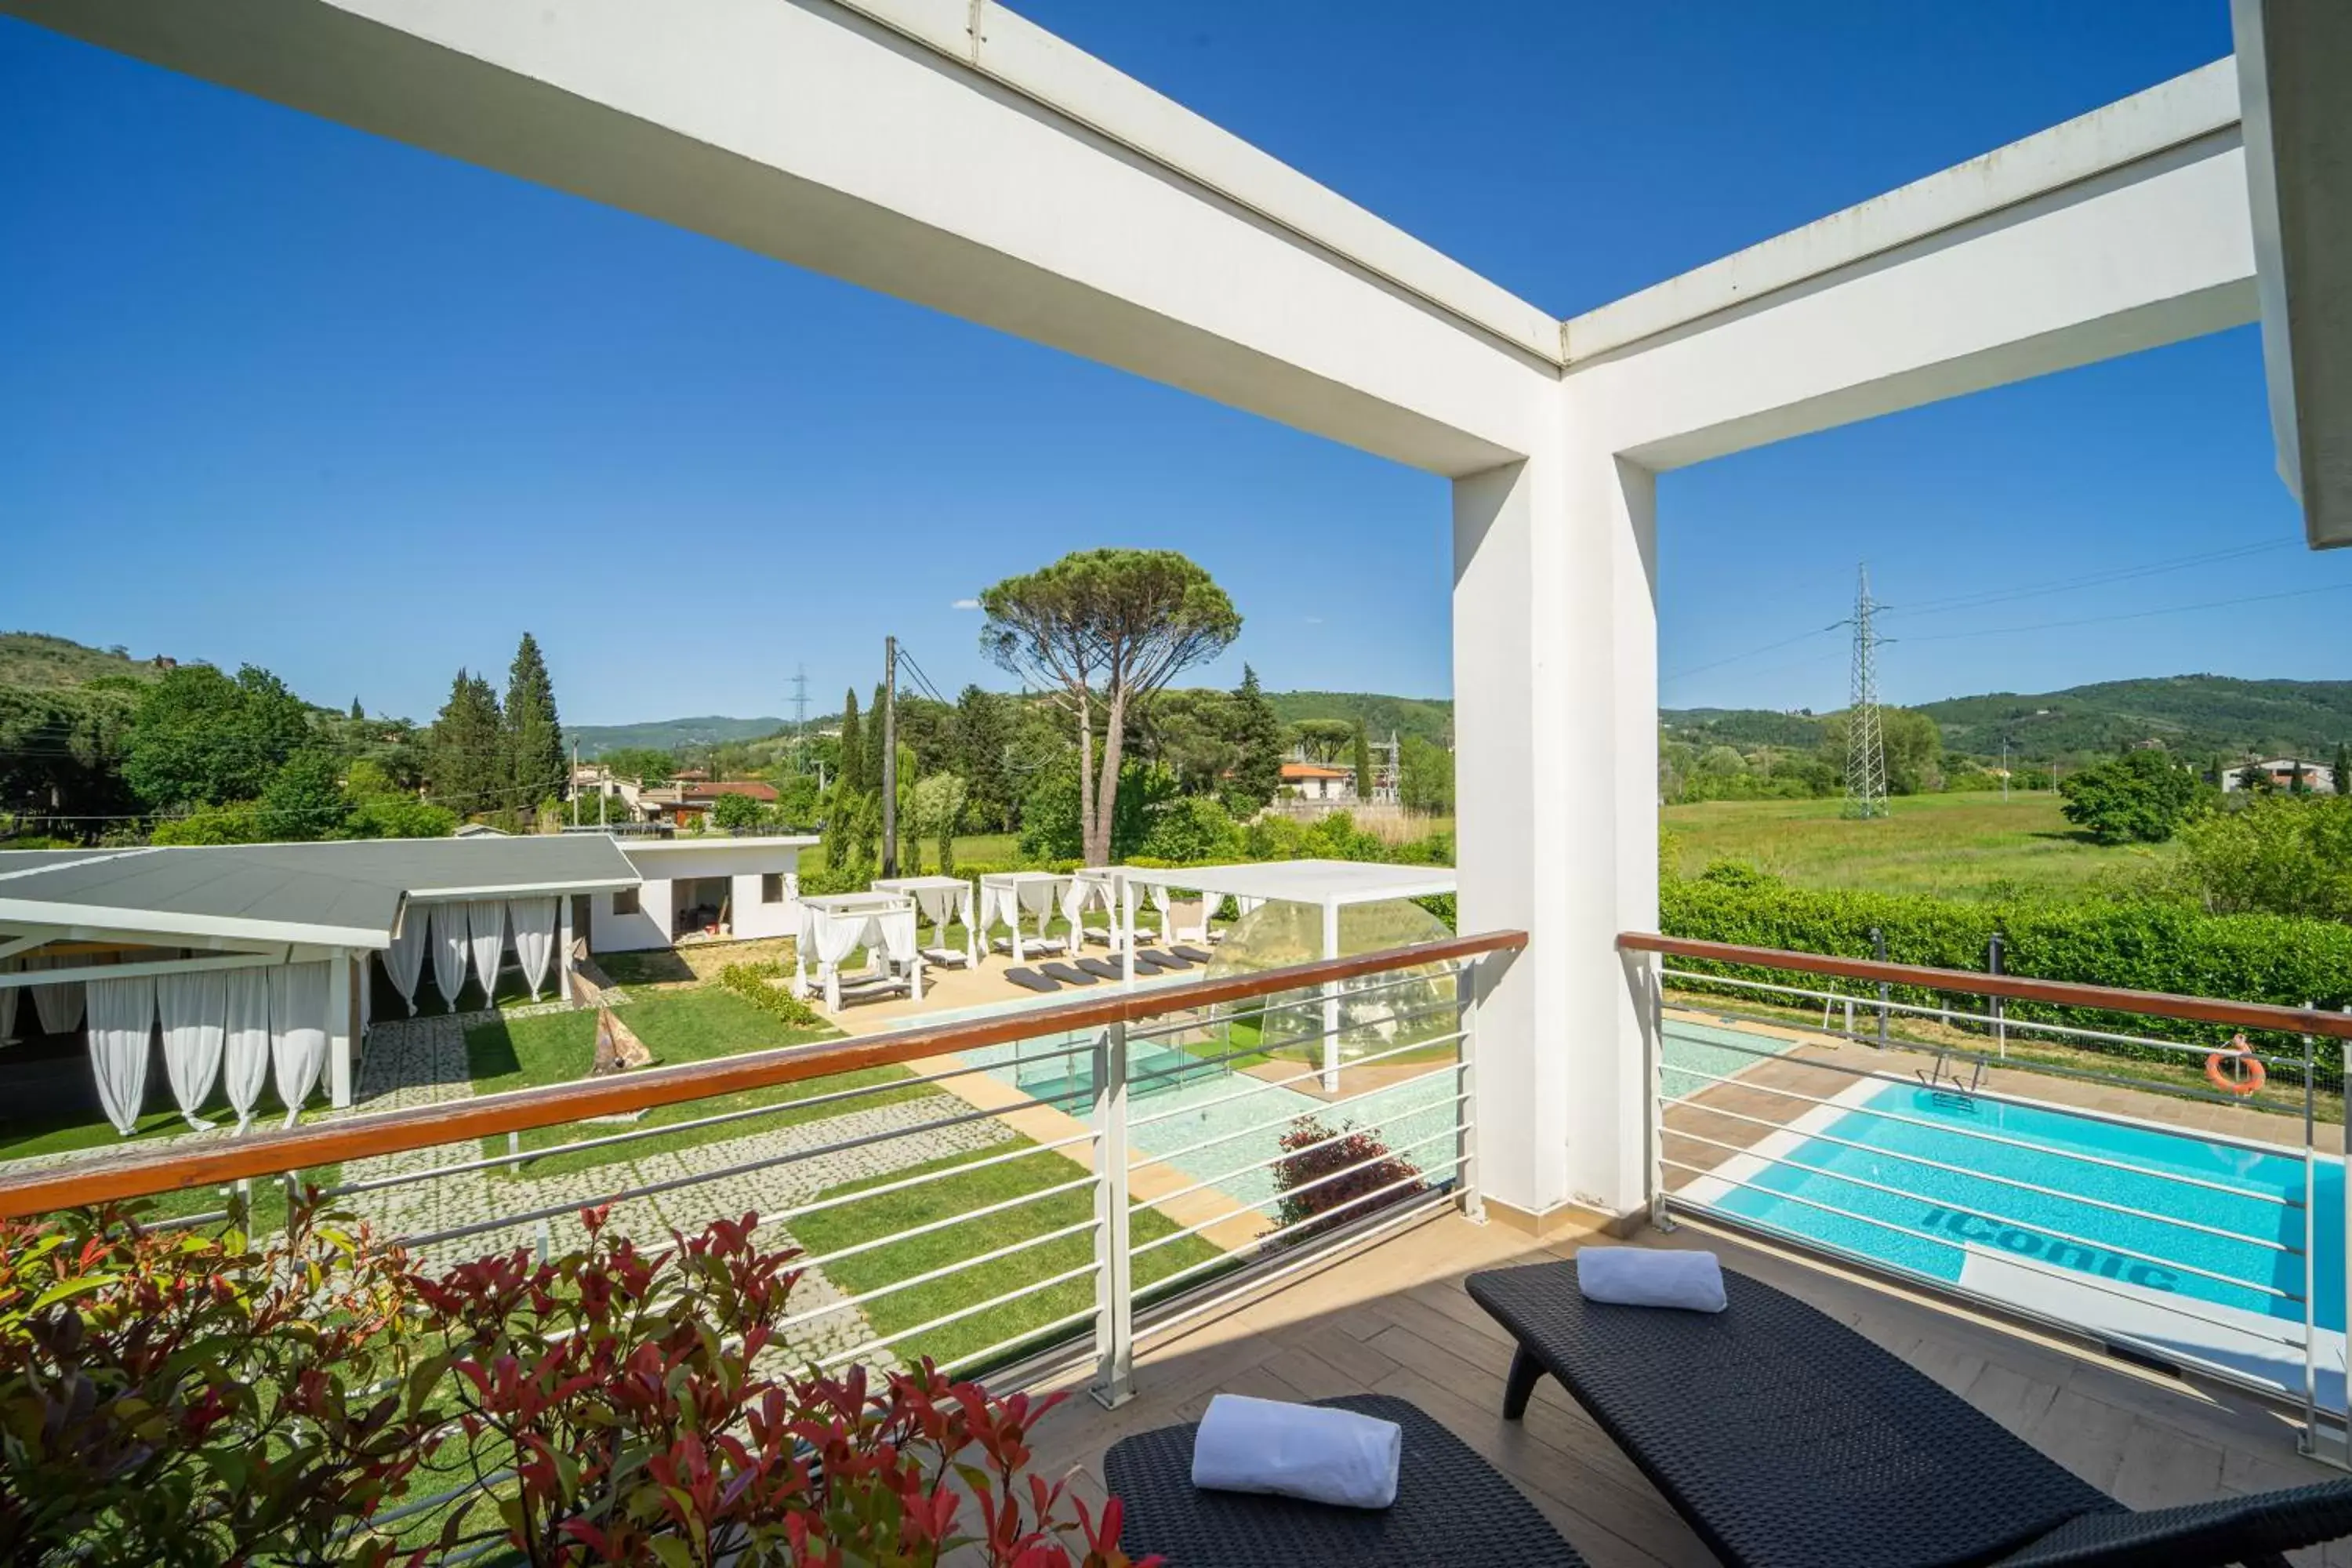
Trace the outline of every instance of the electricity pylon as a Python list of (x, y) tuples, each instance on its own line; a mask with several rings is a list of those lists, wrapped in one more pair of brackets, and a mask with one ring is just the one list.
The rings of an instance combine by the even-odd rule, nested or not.
[(1851, 691), (1847, 722), (1844, 816), (1864, 820), (1889, 816), (1883, 731), (1875, 683), (1875, 649), (1883, 640), (1875, 636), (1872, 620), (1876, 606), (1871, 594), (1866, 563), (1859, 566), (1857, 595), (1852, 626)]

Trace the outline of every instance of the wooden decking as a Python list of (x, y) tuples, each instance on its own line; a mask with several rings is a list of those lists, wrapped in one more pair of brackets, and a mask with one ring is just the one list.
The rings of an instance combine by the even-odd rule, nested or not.
[[(1573, 1245), (1544, 1246), (1498, 1225), (1476, 1226), (1448, 1213), (1414, 1225), (1360, 1252), (1143, 1346), (1133, 1401), (1108, 1413), (1078, 1391), (1040, 1426), (1040, 1472), (1070, 1473), (1079, 1495), (1098, 1499), (1101, 1454), (1125, 1433), (1197, 1418), (1217, 1391), (1300, 1400), (1367, 1390), (1405, 1396), (1441, 1420), (1511, 1479), (1596, 1568), (1703, 1568), (1714, 1560), (1617, 1448), (1549, 1379), (1541, 1384), (1523, 1426), (1501, 1421), (1499, 1409), (1510, 1344), (1461, 1289), (1465, 1276), (1482, 1268), (1573, 1254)], [(1644, 1245), (1714, 1247), (1731, 1265), (1799, 1294), (1910, 1361), (2078, 1473), (2131, 1506), (2148, 1507), (2327, 1479), (2340, 1474), (2297, 1456), (2291, 1424), (2248, 1400), (2185, 1385), (1687, 1225), (1670, 1237), (1643, 1233)], [(2352, 1568), (2352, 1545), (2341, 1543), (2295, 1561)]]

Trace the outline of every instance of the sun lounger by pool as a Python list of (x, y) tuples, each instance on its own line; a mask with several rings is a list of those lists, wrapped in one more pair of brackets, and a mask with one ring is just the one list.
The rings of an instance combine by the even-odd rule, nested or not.
[(1212, 962), (1213, 954), (1200, 948), (1181, 944), (1171, 944), (1166, 951), (1180, 958), (1187, 960), (1196, 964), (1205, 964)]
[(1513, 1485), (1433, 1418), (1400, 1397), (1360, 1394), (1318, 1402), (1399, 1424), (1403, 1438), (1397, 1497), (1388, 1509), (1353, 1509), (1260, 1495), (1198, 1489), (1191, 1482), (1196, 1423), (1170, 1426), (1122, 1438), (1104, 1457), (1102, 1481), (1125, 1508), (1120, 1543), (1129, 1555), (1162, 1554), (1173, 1568), (1294, 1568), (1334, 1563), (1349, 1568), (1426, 1568), (1432, 1564), (1458, 1564), (1462, 1568), (1583, 1568), (1583, 1561)]
[(1541, 1375), (1555, 1376), (1656, 1486), (1727, 1568), (2213, 1568), (2234, 1563), (2284, 1568), (2284, 1552), (2352, 1534), (2352, 1479), (2139, 1512), (2127, 1510), (1910, 1365), (1816, 1309), (1757, 1279), (1725, 1269), (1726, 1310), (1715, 1313), (1587, 1302), (1580, 1292), (1574, 1262), (1560, 1262), (1474, 1273), (1465, 1289), (1517, 1341), (1502, 1413), (1517, 1421)]
[(1157, 967), (1164, 969), (1183, 970), (1192, 967), (1192, 961), (1162, 950), (1153, 949), (1139, 949), (1136, 955), (1139, 963), (1147, 962)]
[(1074, 966), (1099, 979), (1114, 981), (1123, 980), (1124, 976), (1117, 967), (1103, 959), (1087, 955), (1073, 961)]
[(1068, 964), (1056, 962), (1037, 965), (1040, 973), (1065, 984), (1088, 987), (1097, 982), (1096, 977)]
[(1021, 986), (1040, 993), (1053, 993), (1061, 988), (1057, 983), (1034, 970), (1024, 967), (1009, 967), (1003, 972), (1005, 978)]

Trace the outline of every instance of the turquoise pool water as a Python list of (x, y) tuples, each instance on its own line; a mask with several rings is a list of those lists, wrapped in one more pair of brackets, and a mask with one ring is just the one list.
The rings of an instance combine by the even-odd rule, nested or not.
[[(1312, 1096), (1260, 1079), (1159, 1042), (1135, 1039), (1129, 1047), (1129, 1134), (1132, 1145), (1149, 1153), (1170, 1155), (1170, 1166), (1247, 1203), (1273, 1197), (1276, 1188), (1268, 1161), (1280, 1152), (1280, 1134), (1297, 1118), (1314, 1115), (1335, 1132), (1343, 1121), (1377, 1131), (1391, 1149), (1427, 1172), (1433, 1186), (1451, 1180), (1453, 1105), (1454, 1075), (1433, 1064), (1418, 1078), (1381, 1089), (1332, 1110)], [(1063, 1037), (966, 1050), (962, 1055), (998, 1079), (1083, 1120), (1093, 1097), (1087, 1054), (1049, 1055), (1067, 1044), (1084, 1043), (1084, 1037)]]
[[(1792, 1236), (1941, 1281), (1959, 1282), (1972, 1254), (2017, 1259), (2060, 1281), (2113, 1282), (2136, 1295), (2259, 1315), (2301, 1327), (2304, 1319), (2305, 1165), (2300, 1155), (2262, 1152), (2174, 1132), (1905, 1085), (1885, 1085), (1779, 1153), (1788, 1161), (1739, 1175), (1750, 1186), (1724, 1188), (1708, 1198), (1710, 1207)], [(2345, 1329), (2345, 1178), (2340, 1160), (2316, 1163), (2315, 1260), (2319, 1328), (2339, 1333)], [(1987, 1176), (2029, 1183), (2049, 1193), (2008, 1186)], [(2121, 1215), (2102, 1203), (2141, 1211)], [(1831, 1214), (1814, 1203), (1864, 1217)]]

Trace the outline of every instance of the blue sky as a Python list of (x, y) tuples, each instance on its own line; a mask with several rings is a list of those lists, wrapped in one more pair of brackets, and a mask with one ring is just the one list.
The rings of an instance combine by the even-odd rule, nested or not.
[[(1166, 389), (683, 234), (0, 22), (0, 626), (276, 669), (312, 698), (429, 717), (459, 664), (502, 668), (521, 629), (546, 644), (567, 719), (603, 723), (699, 712), (782, 712), (799, 664), (822, 710), (877, 677), (882, 634), (895, 630), (940, 686), (994, 676), (957, 600), (1070, 549), (1108, 542), (1181, 547), (1212, 569), (1247, 617), (1242, 642), (1206, 679), (1230, 683), (1246, 658), (1272, 687), (1448, 691), (1448, 492), (1443, 481)], [(1557, 313), (1588, 308), (2227, 53), (2222, 0), (1922, 5), (1423, 5), (1198, 0), (1179, 8), (1032, 0), (1025, 13)], [(1889, 613), (1885, 689), (1894, 700), (2182, 671), (2332, 677), (2352, 565), (2305, 554), (2273, 465), (2252, 329), (1675, 472), (1661, 481), (1662, 663), (1669, 704), (1838, 705), (1844, 653), (1832, 635), (1865, 555)], [(2081, 579), (2242, 547), (2244, 553), (2119, 582)], [(2298, 596), (2126, 619), (2105, 618), (2271, 594)]]

